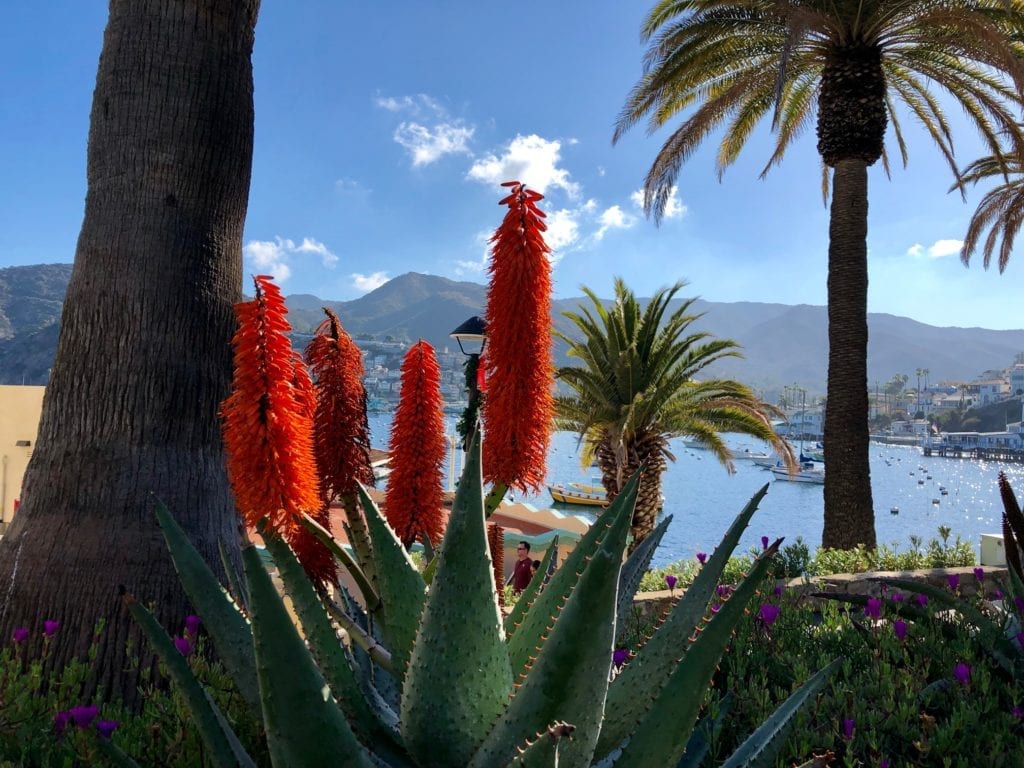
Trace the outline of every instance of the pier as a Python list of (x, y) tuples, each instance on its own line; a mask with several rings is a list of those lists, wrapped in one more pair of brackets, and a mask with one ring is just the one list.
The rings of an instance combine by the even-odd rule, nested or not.
[(922, 448), (924, 456), (937, 456), (949, 458), (962, 458), (1009, 463), (1024, 463), (1024, 450), (1004, 448), (976, 447), (952, 446), (947, 445), (931, 446), (926, 444)]

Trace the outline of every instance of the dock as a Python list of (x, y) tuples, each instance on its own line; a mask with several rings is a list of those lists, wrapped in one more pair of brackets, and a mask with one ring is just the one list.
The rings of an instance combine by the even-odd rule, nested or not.
[(952, 446), (946, 445), (932, 446), (925, 444), (922, 448), (924, 456), (936, 456), (950, 458), (972, 459), (1008, 463), (1024, 463), (1024, 450), (1004, 448), (976, 447)]

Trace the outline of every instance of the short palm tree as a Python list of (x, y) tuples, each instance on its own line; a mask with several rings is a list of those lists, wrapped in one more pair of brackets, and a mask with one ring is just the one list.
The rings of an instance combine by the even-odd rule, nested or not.
[(683, 114), (682, 124), (666, 139), (645, 180), (645, 211), (660, 219), (682, 165), (713, 129), (725, 127), (718, 154), (719, 174), (735, 160), (757, 123), (771, 112), (777, 142), (764, 172), (779, 162), (792, 141), (807, 129), (815, 117), (826, 195), (832, 168), (828, 271), (829, 348), (825, 449), (829, 464), (826, 478), (823, 547), (844, 548), (876, 544), (868, 459), (867, 322), (867, 169), (881, 157), (888, 171), (884, 137), (889, 123), (900, 155), (906, 163), (906, 144), (896, 108), (899, 102), (928, 132), (956, 175), (951, 128), (935, 93), (941, 89), (951, 96), (995, 153), (1004, 132), (1016, 147), (1024, 146), (1024, 135), (1015, 121), (1024, 83), (1024, 60), (1020, 57), (1024, 12), (1024, 0), (660, 0), (647, 18), (642, 34), (649, 43), (643, 76), (630, 94), (616, 125), (615, 140), (646, 116), (651, 133)]
[(739, 356), (738, 345), (730, 340), (711, 339), (707, 333), (693, 331), (691, 325), (702, 315), (690, 313), (694, 299), (685, 300), (665, 318), (673, 299), (683, 283), (658, 291), (644, 310), (620, 277), (615, 280), (615, 302), (608, 309), (590, 288), (582, 288), (594, 306), (563, 313), (582, 335), (578, 336), (555, 331), (555, 335), (568, 345), (568, 356), (579, 359), (580, 365), (559, 368), (556, 376), (571, 392), (556, 396), (556, 423), (560, 429), (578, 432), (584, 444), (584, 461), (596, 459), (609, 500), (614, 497), (637, 468), (644, 467), (632, 525), (633, 547), (652, 531), (661, 502), (661, 476), (673, 456), (669, 449), (669, 438), (689, 435), (703, 442), (731, 472), (731, 454), (720, 433), (739, 432), (770, 442), (788, 463), (793, 464), (792, 448), (772, 430), (769, 417), (779, 412), (760, 401), (748, 387), (728, 379), (695, 380), (703, 368), (724, 357)]
[(969, 223), (961, 253), (961, 259), (965, 265), (969, 265), (971, 256), (981, 243), (982, 234), (988, 229), (982, 248), (984, 266), (987, 270), (998, 245), (997, 265), (1001, 274), (1007, 266), (1017, 236), (1024, 221), (1024, 165), (1020, 154), (995, 154), (976, 160), (965, 169), (958, 187), (1001, 178), (1001, 182), (988, 191), (979, 203)]

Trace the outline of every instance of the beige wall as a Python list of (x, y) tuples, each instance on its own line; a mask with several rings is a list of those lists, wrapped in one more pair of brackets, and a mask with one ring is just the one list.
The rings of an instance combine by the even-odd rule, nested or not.
[(0, 522), (7, 525), (14, 515), (15, 500), (20, 498), (23, 477), (31, 452), (35, 446), (45, 387), (41, 386), (26, 386), (0, 385)]

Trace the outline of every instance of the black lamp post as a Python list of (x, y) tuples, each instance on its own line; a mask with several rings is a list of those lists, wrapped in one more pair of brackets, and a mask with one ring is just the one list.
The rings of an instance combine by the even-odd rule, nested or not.
[(462, 439), (463, 450), (468, 450), (469, 439), (475, 427), (481, 399), (478, 384), (478, 372), (480, 359), (486, 343), (486, 321), (479, 316), (473, 316), (454, 329), (449, 335), (458, 342), (461, 351), (467, 358), (465, 365), (466, 384), (468, 391), (468, 403), (456, 427)]

